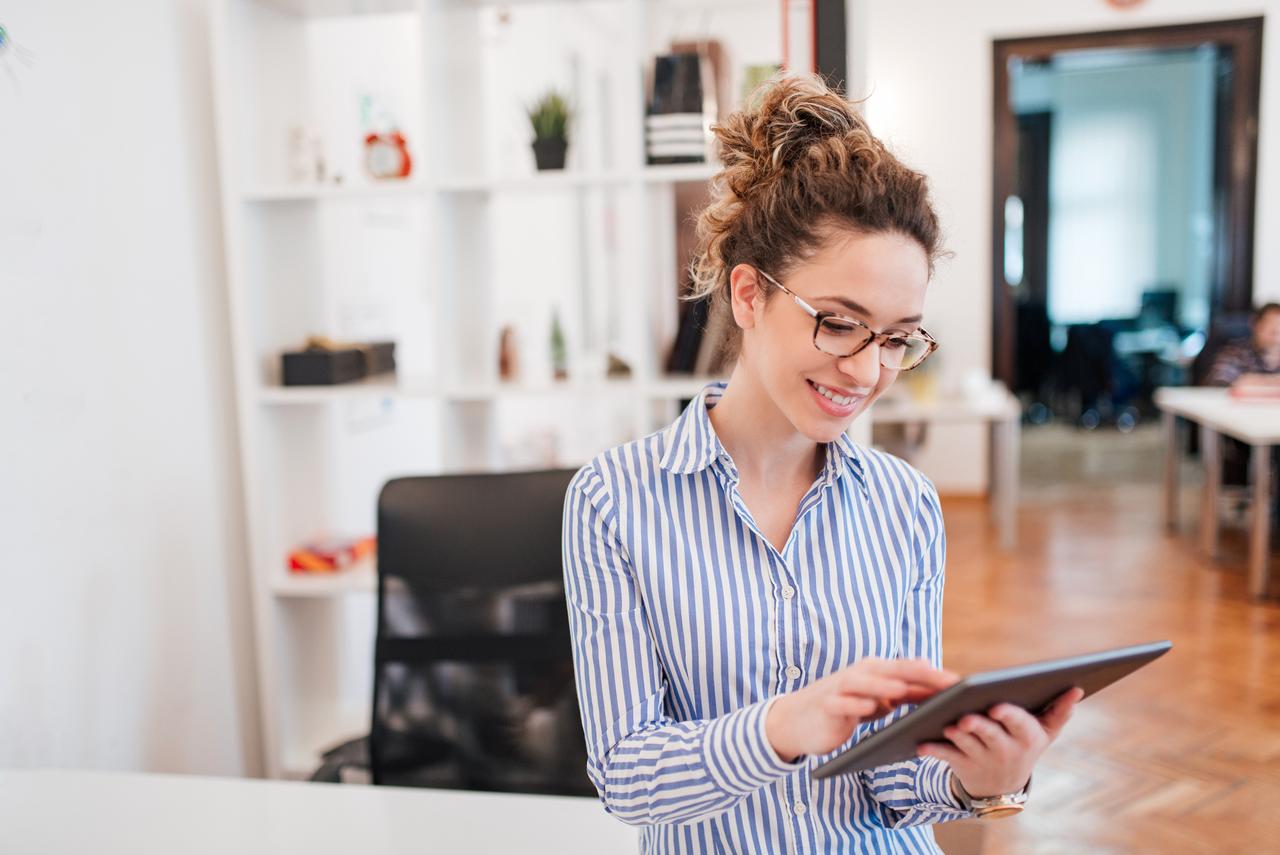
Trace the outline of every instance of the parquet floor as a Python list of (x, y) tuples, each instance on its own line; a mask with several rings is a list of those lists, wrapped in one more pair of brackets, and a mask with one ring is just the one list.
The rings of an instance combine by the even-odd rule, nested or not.
[(971, 499), (944, 499), (949, 542), (944, 632), (947, 666), (962, 672), (1168, 637), (1175, 649), (1139, 673), (1086, 701), (1037, 769), (1031, 809), (1015, 819), (983, 823), (983, 855), (1058, 855), (1064, 853), (1280, 853), (1280, 603), (1258, 604), (1247, 599), (1243, 567), (1247, 547), (1241, 531), (1224, 530), (1223, 556), (1216, 565), (1199, 556), (1194, 543), (1197, 491), (1192, 483), (1185, 490), (1182, 534), (1167, 537), (1161, 523), (1160, 452), (1158, 433), (1077, 435), (1053, 429), (1025, 434), (1020, 546), (1002, 554), (986, 519), (985, 503)]

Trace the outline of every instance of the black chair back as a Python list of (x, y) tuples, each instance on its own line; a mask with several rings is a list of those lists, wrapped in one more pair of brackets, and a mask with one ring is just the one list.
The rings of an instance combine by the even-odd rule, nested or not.
[(378, 503), (378, 605), (370, 763), (373, 783), (514, 792), (596, 795), (585, 771), (586, 756), (576, 696), (561, 563), (562, 512), (572, 469), (534, 472), (400, 478), (385, 484)]

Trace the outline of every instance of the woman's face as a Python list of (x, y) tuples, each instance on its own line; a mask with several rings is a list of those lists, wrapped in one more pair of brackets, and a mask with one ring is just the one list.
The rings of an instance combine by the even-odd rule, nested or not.
[(1269, 353), (1280, 351), (1280, 311), (1271, 310), (1265, 313), (1255, 321), (1253, 330), (1255, 345), (1259, 350)]
[[(731, 274), (734, 316), (744, 331), (741, 356), (779, 410), (798, 432), (817, 442), (832, 442), (893, 382), (899, 372), (881, 367), (879, 345), (871, 344), (853, 356), (840, 358), (822, 352), (813, 345), (814, 320), (788, 295), (759, 276), (759, 286), (775, 291), (766, 302), (751, 287), (756, 278), (754, 268), (740, 264)], [(817, 310), (835, 312), (861, 321), (880, 332), (910, 332), (919, 329), (930, 271), (925, 249), (914, 239), (895, 232), (870, 234), (841, 231), (834, 235), (815, 256), (784, 272), (766, 271)]]

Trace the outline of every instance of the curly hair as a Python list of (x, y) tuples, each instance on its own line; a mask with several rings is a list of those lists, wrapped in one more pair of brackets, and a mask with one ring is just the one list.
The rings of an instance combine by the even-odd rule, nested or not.
[[(711, 298), (713, 311), (728, 311), (730, 273), (737, 264), (748, 263), (780, 277), (795, 264), (817, 253), (828, 238), (842, 229), (867, 234), (897, 232), (916, 240), (927, 254), (930, 272), (942, 252), (940, 227), (929, 197), (927, 179), (895, 158), (850, 103), (815, 76), (783, 74), (770, 79), (752, 94), (751, 105), (713, 126), (723, 167), (711, 182), (711, 200), (696, 218), (698, 245), (690, 269), (693, 287), (687, 299)], [(732, 354), (740, 342), (740, 329), (730, 322), (725, 349)]]

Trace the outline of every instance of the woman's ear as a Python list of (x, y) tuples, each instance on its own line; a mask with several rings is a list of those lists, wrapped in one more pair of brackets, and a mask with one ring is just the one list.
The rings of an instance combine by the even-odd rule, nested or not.
[(758, 310), (763, 308), (763, 297), (757, 272), (750, 264), (738, 264), (731, 271), (729, 284), (732, 314), (737, 326), (744, 330), (755, 328)]

